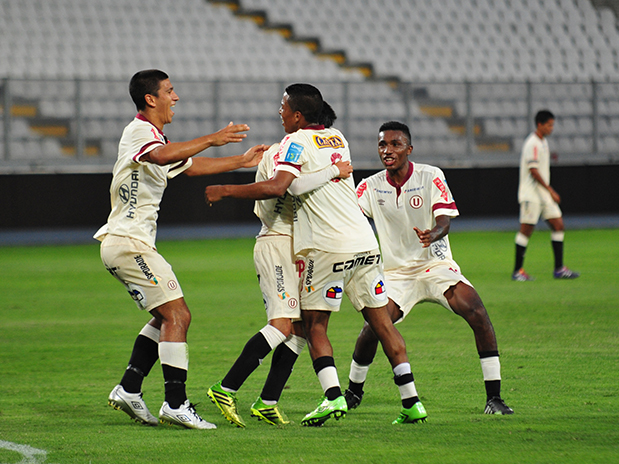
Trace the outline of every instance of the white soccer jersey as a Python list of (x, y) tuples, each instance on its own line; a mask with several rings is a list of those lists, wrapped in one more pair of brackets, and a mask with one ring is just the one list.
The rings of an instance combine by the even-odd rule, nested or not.
[(107, 234), (130, 237), (141, 241), (155, 248), (158, 210), (168, 180), (189, 168), (192, 163), (191, 158), (171, 165), (163, 166), (141, 161), (142, 156), (160, 146), (167, 144), (168, 140), (163, 133), (139, 113), (125, 128), (120, 141), (118, 158), (113, 169), (113, 177), (110, 188), (111, 202), (111, 211), (106, 224), (93, 236), (100, 241)]
[(530, 172), (530, 168), (536, 168), (544, 181), (550, 185), (550, 153), (547, 138), (540, 139), (534, 131), (526, 138), (521, 152), (520, 169), (520, 175), (518, 195), (518, 201), (523, 202), (527, 201), (542, 204), (552, 202), (552, 198), (549, 192), (538, 183), (532, 176)]
[(432, 229), (436, 224), (435, 218), (442, 215), (456, 217), (459, 213), (442, 171), (437, 167), (409, 162), (408, 177), (401, 186), (397, 187), (388, 176), (385, 169), (361, 181), (357, 188), (358, 202), (366, 215), (373, 218), (381, 243), (385, 271), (406, 267), (411, 268), (427, 265), (430, 260), (453, 259), (447, 235), (424, 249), (412, 227), (416, 227), (421, 230)]
[[(320, 188), (296, 197), (294, 227), (294, 250), (297, 254), (307, 249), (321, 250), (327, 252), (352, 253), (373, 250), (379, 246), (369, 223), (357, 205), (353, 176), (343, 180), (333, 179)], [(280, 144), (279, 163), (276, 169), (291, 172), (296, 176), (321, 170), (341, 160), (350, 162), (350, 154), (348, 143), (340, 131), (333, 128), (326, 129), (322, 126), (312, 126), (298, 131), (285, 137)]]
[[(287, 235), (292, 236), (293, 230), (293, 197), (287, 192), (282, 196), (265, 200), (259, 200), (255, 202), (254, 211), (255, 215), (262, 221), (262, 226), (259, 236), (270, 234)], [(258, 182), (268, 180), (273, 177), (278, 158), (279, 144), (274, 144), (265, 152), (261, 161), (258, 166), (255, 179)]]

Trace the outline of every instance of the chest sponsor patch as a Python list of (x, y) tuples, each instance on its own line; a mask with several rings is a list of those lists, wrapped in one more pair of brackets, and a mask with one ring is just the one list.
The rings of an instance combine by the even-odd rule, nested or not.
[(302, 145), (292, 142), (289, 146), (285, 154), (283, 162), (286, 162), (296, 164), (299, 162), (301, 154), (303, 153), (304, 148)]
[(313, 138), (314, 143), (319, 149), (324, 148), (345, 148), (344, 143), (342, 139), (338, 136), (321, 137), (317, 135), (314, 135)]

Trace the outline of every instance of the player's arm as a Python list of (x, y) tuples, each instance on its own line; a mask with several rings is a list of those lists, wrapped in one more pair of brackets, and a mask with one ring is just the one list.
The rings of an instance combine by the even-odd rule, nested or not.
[(171, 164), (185, 160), (213, 146), (222, 146), (226, 144), (239, 142), (246, 138), (247, 134), (241, 133), (249, 130), (249, 126), (242, 124), (233, 125), (232, 122), (225, 127), (217, 132), (184, 142), (175, 142), (161, 145), (140, 157), (140, 161), (144, 161), (163, 166)]
[(553, 199), (556, 203), (560, 203), (561, 199), (558, 193), (548, 184), (544, 181), (537, 168), (531, 167), (529, 171), (534, 180), (539, 183), (542, 187), (548, 191)]
[(291, 172), (282, 170), (277, 170), (272, 178), (268, 180), (249, 184), (236, 185), (232, 184), (222, 185), (211, 185), (206, 187), (205, 194), (205, 199), (208, 205), (225, 198), (232, 198), (262, 200), (282, 196), (286, 191), (296, 176)]
[(319, 171), (308, 174), (304, 174), (294, 179), (287, 190), (293, 195), (299, 195), (307, 193), (320, 187), (334, 178), (344, 179), (350, 177), (353, 171), (353, 167), (349, 161), (340, 161)]
[(436, 225), (431, 229), (427, 229), (423, 231), (415, 227), (413, 228), (417, 235), (421, 244), (425, 248), (430, 246), (430, 244), (444, 237), (448, 234), (450, 227), (450, 217), (445, 215), (440, 215), (436, 217)]
[(215, 174), (226, 172), (241, 168), (248, 168), (257, 166), (261, 160), (264, 153), (269, 147), (268, 145), (256, 145), (248, 150), (242, 155), (219, 158), (196, 157), (192, 158), (192, 165), (183, 172), (189, 176), (195, 176)]

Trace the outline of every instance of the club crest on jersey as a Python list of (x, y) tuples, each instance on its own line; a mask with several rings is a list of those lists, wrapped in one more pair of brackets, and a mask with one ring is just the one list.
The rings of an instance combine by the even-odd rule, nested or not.
[(323, 289), (323, 297), (326, 302), (331, 306), (340, 306), (343, 294), (343, 281), (335, 281), (327, 284)]
[(410, 198), (409, 202), (410, 206), (414, 209), (420, 209), (423, 204), (423, 198), (419, 195), (414, 195)]
[(289, 146), (284, 157), (283, 162), (293, 163), (294, 164), (299, 162), (302, 153), (304, 149), (304, 147), (298, 143), (292, 142)]
[(313, 140), (315, 144), (319, 149), (326, 148), (345, 148), (344, 142), (340, 137), (335, 135), (327, 137), (321, 137), (317, 135), (313, 135)]

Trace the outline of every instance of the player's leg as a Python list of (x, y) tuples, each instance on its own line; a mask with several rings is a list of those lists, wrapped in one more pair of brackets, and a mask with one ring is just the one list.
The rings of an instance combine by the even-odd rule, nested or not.
[(331, 312), (320, 310), (304, 310), (302, 314), (304, 330), (313, 366), (324, 393), (324, 398), (315, 410), (307, 414), (301, 422), (306, 426), (320, 426), (328, 419), (332, 417), (338, 419), (346, 414), (347, 408), (341, 389), (333, 356), (333, 349), (327, 334), (328, 324)]
[(165, 400), (160, 410), (159, 416), (162, 423), (180, 425), (187, 428), (204, 429), (216, 428), (214, 424), (208, 423), (197, 414), (194, 407), (189, 401), (186, 394), (186, 385), (188, 366), (188, 355), (187, 332), (191, 322), (191, 314), (183, 298), (181, 297), (158, 306), (150, 311), (160, 324), (161, 328), (159, 347), (159, 357), (162, 368), (165, 385)]
[(563, 264), (564, 246), (564, 225), (562, 217), (548, 218), (547, 221), (551, 229), (551, 242), (554, 258), (554, 268), (553, 277), (557, 279), (573, 279), (579, 277), (579, 273), (571, 270)]
[(138, 422), (148, 425), (158, 425), (158, 419), (151, 414), (142, 398), (142, 386), (143, 380), (148, 374), (159, 357), (158, 346), (160, 335), (160, 325), (154, 318), (143, 327), (135, 341), (130, 359), (127, 367), (119, 385), (113, 389), (108, 398), (108, 404), (117, 409), (125, 412)]
[[(349, 409), (354, 409), (360, 404), (364, 393), (363, 388), (366, 380), (370, 365), (373, 361), (378, 347), (378, 339), (367, 322), (365, 322), (356, 342), (350, 369), (348, 388), (345, 393), (347, 404)], [(389, 299), (387, 305), (387, 310), (393, 323), (399, 320), (404, 316), (402, 312), (394, 301)]]
[(292, 331), (284, 342), (278, 345), (273, 354), (270, 370), (260, 396), (251, 406), (251, 415), (267, 422), (273, 425), (286, 425), (289, 421), (279, 406), (278, 402), (281, 396), (283, 390), (291, 374), (295, 363), (306, 344), (304, 333), (301, 320), (292, 324)]
[(446, 299), (454, 313), (464, 318), (474, 332), (476, 346), (480, 359), (486, 392), (486, 407), (485, 412), (491, 414), (512, 414), (513, 410), (505, 405), (501, 397), (501, 373), (498, 348), (494, 329), (486, 309), (477, 291), (472, 287), (463, 282), (459, 282), (455, 285), (450, 287), (444, 294)]
[(414, 423), (426, 420), (427, 414), (419, 399), (407, 354), (405, 342), (400, 333), (395, 327), (385, 306), (378, 308), (365, 307), (362, 311), (364, 317), (381, 343), (382, 347), (390, 362), (394, 373), (394, 381), (399, 388), (402, 404), (402, 409), (400, 415), (392, 424)]
[(512, 280), (521, 281), (527, 281), (534, 279), (523, 270), (524, 260), (530, 237), (533, 233), (535, 226), (534, 224), (521, 223), (519, 231), (516, 235), (515, 240), (515, 263), (512, 275)]

